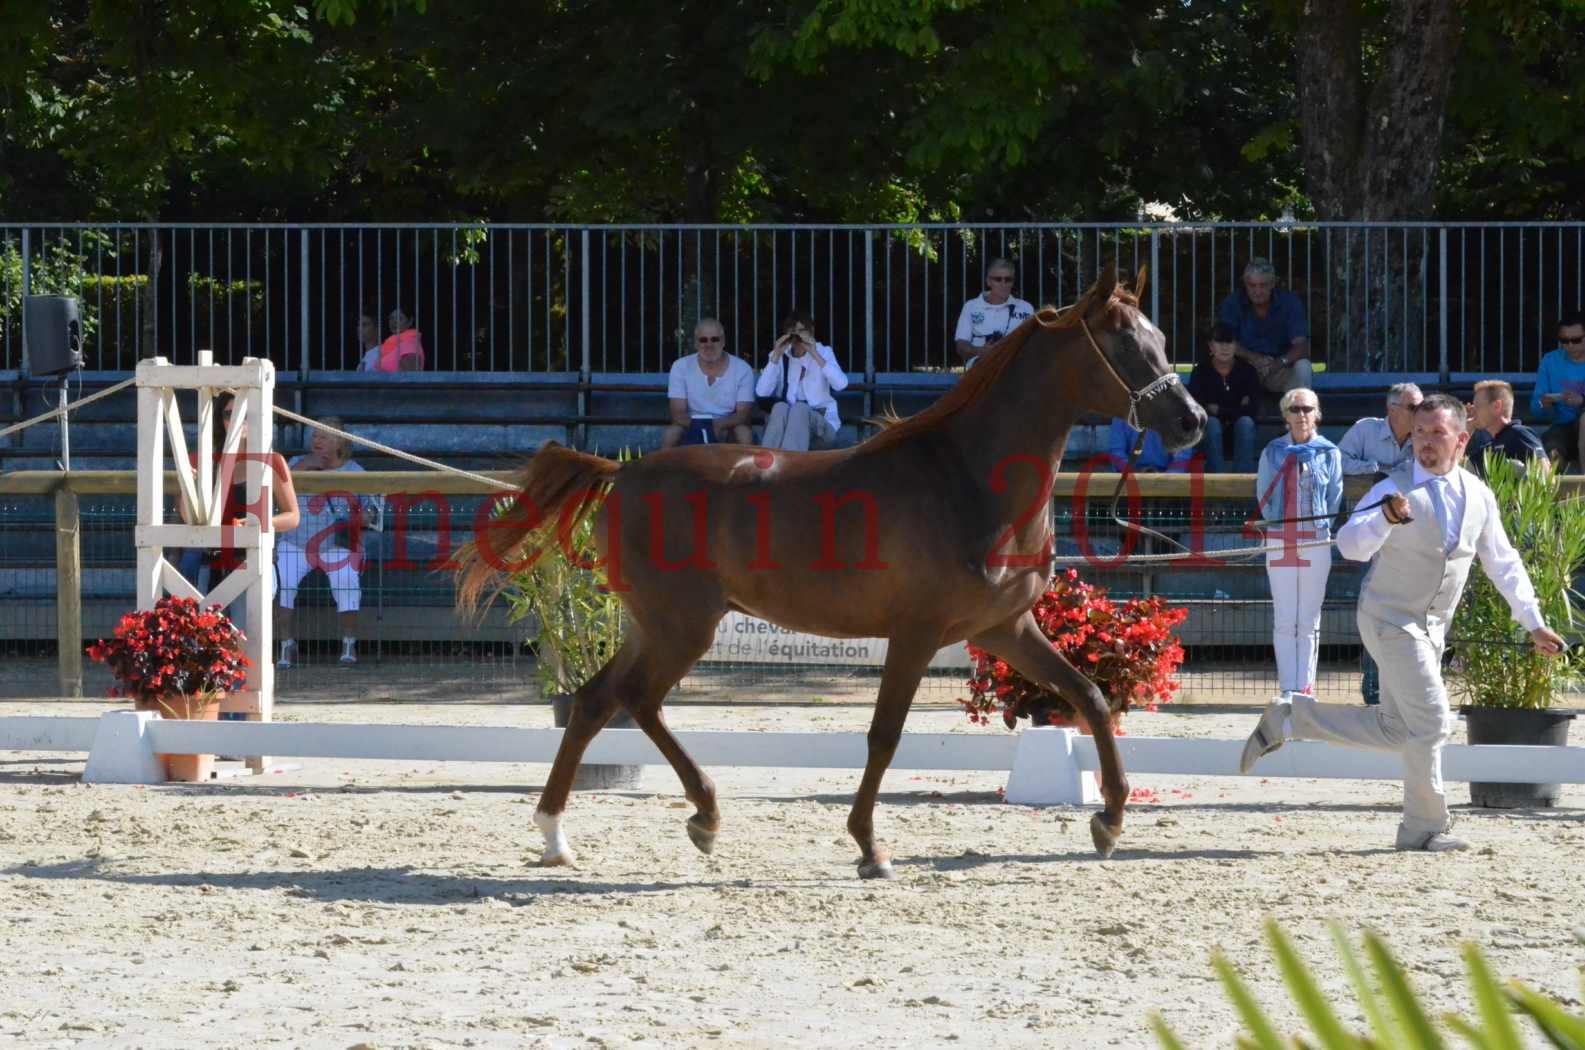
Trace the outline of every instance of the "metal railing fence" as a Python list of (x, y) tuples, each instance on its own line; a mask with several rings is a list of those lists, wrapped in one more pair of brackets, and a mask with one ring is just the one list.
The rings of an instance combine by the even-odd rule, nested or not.
[(266, 355), (286, 372), (355, 369), (365, 349), (358, 340), (358, 319), (367, 314), (385, 332), (390, 312), (399, 307), (415, 321), (427, 349), (426, 369), (442, 371), (655, 373), (669, 368), (698, 316), (720, 316), (735, 352), (759, 362), (791, 307), (809, 310), (846, 369), (866, 375), (940, 369), (955, 364), (951, 340), (961, 305), (981, 290), (988, 262), (1004, 256), (1020, 266), (1017, 294), (1036, 304), (1071, 302), (1110, 260), (1131, 273), (1149, 265), (1146, 304), (1179, 364), (1193, 360), (1211, 321), (1251, 256), (1267, 257), (1308, 310), (1315, 359), (1335, 372), (1527, 373), (1552, 346), (1555, 318), (1585, 301), (1585, 223), (1231, 223), (845, 226), (277, 225), (0, 224), (0, 369), (25, 369), (20, 302), (27, 293), (75, 294), (84, 304), (88, 368), (125, 371), (153, 352), (189, 363), (199, 348), (213, 349), (221, 362)]

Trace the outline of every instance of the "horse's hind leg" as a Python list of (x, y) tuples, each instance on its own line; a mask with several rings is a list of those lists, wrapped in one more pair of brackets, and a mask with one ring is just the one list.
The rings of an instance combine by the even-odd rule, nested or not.
[(571, 864), (572, 856), (559, 825), (579, 762), (590, 741), (621, 706), (625, 706), (675, 770), (697, 812), (688, 822), (688, 835), (701, 850), (709, 852), (720, 823), (714, 785), (682, 747), (660, 717), (660, 706), (666, 694), (708, 647), (715, 627), (712, 621), (687, 632), (671, 624), (661, 644), (646, 641), (644, 628), (632, 623), (621, 649), (601, 671), (577, 692), (575, 704), (534, 818), (546, 841), (543, 865)]
[(1041, 631), (1030, 611), (1019, 617), (970, 639), (972, 643), (1001, 658), (1031, 681), (1066, 698), (1086, 721), (1094, 738), (1101, 767), (1104, 810), (1091, 819), (1092, 840), (1102, 857), (1111, 855), (1122, 830), (1123, 816), (1129, 790), (1114, 737), (1110, 711), (1100, 691), (1059, 653)]
[(893, 758), (909, 711), (921, 678), (938, 646), (923, 633), (913, 637), (894, 635), (890, 641), (875, 710), (867, 737), (868, 753), (865, 770), (848, 818), (848, 830), (862, 851), (857, 870), (861, 878), (893, 878), (890, 852), (874, 836), (873, 812), (881, 781)]
[(665, 643), (645, 647), (642, 658), (643, 682), (628, 705), (633, 718), (667, 760), (679, 778), (686, 797), (695, 805), (695, 812), (687, 822), (688, 837), (700, 851), (710, 854), (721, 822), (714, 784), (668, 728), (661, 712), (661, 706), (668, 692), (707, 650), (714, 635), (716, 620), (684, 629), (673, 621), (660, 635)]

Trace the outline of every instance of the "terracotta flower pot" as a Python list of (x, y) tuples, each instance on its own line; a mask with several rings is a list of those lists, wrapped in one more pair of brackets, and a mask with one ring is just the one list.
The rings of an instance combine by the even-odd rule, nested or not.
[[(216, 694), (207, 699), (175, 697), (161, 701), (137, 700), (134, 704), (135, 709), (157, 712), (162, 718), (187, 719), (217, 721), (223, 695)], [(212, 779), (215, 758), (214, 754), (169, 754), (157, 753), (156, 757), (164, 764), (167, 782), (200, 782)]]

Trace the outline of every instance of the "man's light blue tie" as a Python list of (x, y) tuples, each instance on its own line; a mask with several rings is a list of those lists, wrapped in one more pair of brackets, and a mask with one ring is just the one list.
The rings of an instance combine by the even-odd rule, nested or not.
[(1446, 493), (1447, 479), (1441, 476), (1432, 476), (1427, 483), (1428, 494), (1437, 517), (1443, 536), (1444, 554), (1451, 553), (1456, 544), (1457, 539), (1450, 516)]

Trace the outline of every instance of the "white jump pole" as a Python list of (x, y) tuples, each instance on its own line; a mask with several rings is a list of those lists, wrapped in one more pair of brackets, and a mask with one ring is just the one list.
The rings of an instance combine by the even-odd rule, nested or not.
[[(271, 659), (273, 534), (268, 527), (273, 510), (273, 474), (268, 465), (272, 449), (274, 368), (269, 360), (246, 358), (237, 366), (214, 366), (211, 351), (199, 351), (197, 366), (176, 366), (160, 356), (137, 363), (138, 410), (137, 609), (148, 610), (166, 593), (199, 599), (203, 605), (242, 603), (245, 632), (244, 650), (251, 663), (245, 688), (224, 698), (222, 712), (241, 712), (248, 720), (271, 721), (275, 669)], [(217, 548), (224, 545), (243, 551), (244, 564), (205, 596), (164, 557), (165, 547)], [(222, 469), (215, 472), (211, 422), (214, 398), (228, 390), (236, 393), (233, 418), (222, 452), (247, 455), (221, 458)], [(164, 478), (167, 438), (180, 498), (190, 523), (166, 523), (164, 516)], [(244, 524), (234, 525), (222, 520), (231, 471), (223, 468), (235, 462), (245, 485)], [(175, 394), (184, 389), (196, 390), (198, 402), (196, 453), (191, 460)], [(262, 756), (249, 758), (250, 768), (262, 771), (267, 761)]]

